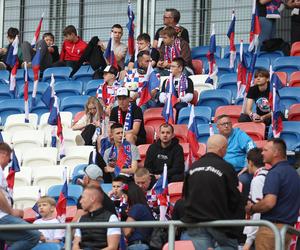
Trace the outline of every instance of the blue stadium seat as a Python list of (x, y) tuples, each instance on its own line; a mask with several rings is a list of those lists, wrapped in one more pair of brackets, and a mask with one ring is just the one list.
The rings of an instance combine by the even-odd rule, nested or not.
[(279, 90), (280, 100), (282, 107), (282, 108), (287, 109), (292, 105), (300, 102), (300, 87), (285, 87)]
[[(37, 95), (37, 99), (40, 99), (43, 94), (49, 85), (49, 83), (47, 82), (39, 82), (38, 84)], [(18, 94), (19, 98), (23, 98), (24, 94), (24, 84), (20, 85), (19, 85), (17, 89), (18, 89)], [(28, 91), (30, 97), (33, 91), (33, 86), (34, 86), (33, 82), (29, 82)]]
[(37, 100), (36, 104), (35, 106), (31, 106), (31, 108), (30, 112), (32, 113), (36, 113), (39, 117), (39, 120), (42, 115), (43, 114), (49, 112), (49, 108), (40, 100)]
[(12, 95), (9, 90), (9, 85), (5, 84), (0, 84), (0, 101), (8, 99), (11, 99), (12, 97)]
[[(194, 108), (196, 124), (205, 123), (209, 123), (211, 120), (212, 111), (210, 107), (200, 106), (195, 106)], [(177, 124), (187, 124), (187, 126), (189, 122), (190, 110), (191, 112), (191, 107), (183, 107), (179, 112)]]
[(86, 94), (84, 95), (88, 95), (95, 96), (96, 94), (96, 90), (98, 89), (99, 85), (103, 84), (104, 80), (102, 79), (95, 79), (97, 80), (92, 80), (87, 83), (85, 89), (84, 93)]
[[(205, 143), (205, 145), (210, 135), (210, 128), (209, 124), (198, 124), (197, 127), (197, 138), (198, 142)], [(219, 133), (215, 123), (212, 123), (212, 127), (213, 129), (215, 134)]]
[(290, 75), (292, 72), (300, 70), (300, 57), (296, 56), (295, 57), (291, 56), (287, 57), (283, 57), (275, 59), (272, 64), (274, 72), (275, 71), (282, 71), (287, 73)]
[(10, 99), (9, 101), (5, 100), (0, 101), (0, 124), (4, 125), (8, 116), (14, 114), (20, 114), (24, 113), (24, 100), (22, 99)]
[(224, 74), (229, 73), (231, 73), (235, 71), (236, 67), (235, 67), (236, 65), (234, 64), (234, 68), (232, 69), (230, 69), (230, 60), (228, 58), (224, 58), (222, 59), (216, 59), (216, 63), (218, 68), (218, 74), (217, 72), (218, 77), (219, 77)]
[(63, 98), (61, 102), (60, 109), (62, 111), (68, 111), (72, 112), (73, 116), (74, 117), (76, 113), (84, 110), (84, 107), (89, 97), (90, 96), (85, 95), (83, 96), (71, 96)]
[(258, 58), (267, 58), (269, 59), (271, 63), (276, 59), (280, 57), (284, 57), (284, 53), (281, 51), (265, 52), (267, 51), (261, 51), (259, 52), (258, 53)]
[[(67, 205), (70, 206), (77, 205), (78, 200), (82, 193), (83, 189), (83, 187), (79, 185), (69, 184), (68, 185), (68, 194)], [(54, 186), (50, 186), (48, 190), (47, 195), (52, 197), (57, 201), (59, 197), (63, 185), (52, 185)]]
[(268, 71), (269, 71), (270, 67), (270, 63), (271, 63), (270, 59), (266, 57), (258, 57), (255, 64), (255, 70), (260, 69), (264, 69)]
[(24, 84), (24, 69), (20, 68), (22, 69), (18, 69), (16, 75), (16, 84), (17, 86), (20, 85)]
[(76, 80), (81, 81), (85, 84), (84, 85), (92, 79), (94, 72), (94, 71), (90, 65), (83, 65), (85, 66), (81, 66), (79, 70), (74, 74), (73, 79)]
[[(198, 46), (200, 47), (196, 47), (192, 48), (191, 55), (192, 53), (192, 59), (198, 59), (202, 60), (204, 58), (205, 61), (206, 57), (207, 52), (208, 54), (209, 48), (211, 46)], [(216, 46), (216, 50), (215, 57), (217, 58), (221, 58), (221, 50), (222, 50), (221, 46)]]
[(226, 89), (216, 89), (214, 90), (206, 90), (201, 92), (197, 106), (207, 106), (211, 108), (212, 110), (212, 116), (214, 116), (216, 108), (220, 106), (229, 105), (231, 104), (232, 100), (232, 94), (230, 90)]
[[(230, 58), (230, 47), (229, 45), (225, 47), (224, 50), (224, 58)], [(240, 44), (235, 44), (236, 50), (236, 60), (239, 60), (240, 54)], [(243, 52), (248, 54), (248, 52), (249, 44), (243, 44)]]
[(112, 190), (112, 184), (110, 183), (102, 183), (101, 186), (103, 190), (106, 194), (110, 193), (108, 192)]
[(237, 73), (227, 73), (222, 75), (221, 75), (218, 80), (218, 84), (217, 88), (220, 89), (229, 89), (231, 91), (233, 99), (237, 98), (236, 97), (237, 91)]
[(54, 87), (56, 94), (61, 100), (66, 97), (69, 96), (81, 95), (82, 94), (83, 84), (81, 81), (76, 80), (73, 80), (69, 81), (56, 81)]
[[(29, 81), (34, 81), (34, 74), (32, 68), (31, 68), (29, 69), (28, 70), (28, 77)], [(38, 73), (38, 76), (40, 76), (40, 70)]]
[(0, 70), (0, 83), (7, 84), (9, 83), (10, 73), (8, 70)]
[(77, 184), (77, 180), (80, 179), (82, 179), (84, 175), (83, 171), (88, 164), (80, 164), (76, 166), (73, 171), (72, 176), (72, 184)]
[(62, 246), (58, 243), (39, 243), (33, 248), (31, 249), (34, 250), (61, 250), (62, 248)]
[(69, 80), (70, 72), (71, 74), (72, 68), (70, 67), (51, 67), (53, 68), (48, 68), (44, 71), (43, 76), (43, 81), (47, 81), (50, 82), (52, 73), (54, 75), (55, 81), (58, 81)]

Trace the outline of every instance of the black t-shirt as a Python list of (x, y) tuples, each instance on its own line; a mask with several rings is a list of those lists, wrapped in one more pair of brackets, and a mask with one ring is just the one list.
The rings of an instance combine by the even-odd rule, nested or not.
[[(137, 121), (141, 122), (140, 129), (137, 136), (137, 140), (136, 145), (145, 144), (146, 142), (146, 132), (144, 126), (143, 114), (141, 108), (136, 105), (135, 103), (131, 103), (132, 107), (132, 118), (131, 116), (132, 122), (132, 126), (134, 122)], [(115, 107), (111, 110), (110, 118), (110, 122), (117, 123), (115, 122), (120, 123), (120, 122), (118, 118), (118, 114), (119, 106)], [(127, 112), (125, 112), (121, 111), (122, 119), (124, 122), (126, 117)]]
[(260, 92), (258, 87), (257, 85), (250, 87), (249, 92), (248, 90), (247, 98), (252, 99), (253, 99), (256, 105), (256, 113), (261, 116), (262, 115), (268, 114), (270, 112), (269, 95), (269, 89), (270, 87), (268, 83), (268, 86), (266, 90), (262, 92)]
[(260, 0), (257, 0), (256, 3), (257, 10), (258, 16), (262, 17), (266, 17), (266, 5), (264, 4), (262, 4), (258, 1)]
[[(189, 35), (188, 30), (181, 26), (176, 26), (175, 28), (177, 32), (177, 37), (181, 38), (187, 42), (189, 43)], [(158, 40), (160, 36), (160, 31), (166, 27), (162, 27), (158, 29), (155, 34), (154, 40)]]
[[(156, 62), (154, 66), (155, 67), (157, 62), (159, 61), (160, 56), (159, 51), (155, 48), (150, 48), (150, 56), (153, 62), (154, 61)], [(130, 58), (130, 62), (134, 63), (135, 61), (135, 55), (134, 55)]]

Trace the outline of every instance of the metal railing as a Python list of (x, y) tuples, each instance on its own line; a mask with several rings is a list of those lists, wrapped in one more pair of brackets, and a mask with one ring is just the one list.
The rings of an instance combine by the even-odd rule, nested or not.
[(257, 221), (245, 220), (218, 220), (220, 221), (203, 222), (199, 223), (191, 224), (184, 223), (180, 221), (170, 221), (164, 222), (160, 221), (130, 222), (122, 222), (108, 223), (110, 222), (100, 223), (96, 222), (90, 223), (75, 223), (53, 224), (24, 224), (0, 225), (0, 232), (6, 230), (16, 231), (17, 230), (42, 229), (65, 229), (65, 250), (71, 250), (72, 246), (72, 229), (79, 228), (104, 228), (145, 227), (155, 227), (168, 228), (168, 238), (169, 250), (174, 250), (175, 238), (175, 227), (207, 227), (248, 226), (264, 226), (268, 227), (273, 231), (275, 240), (275, 250), (279, 250), (283, 249), (284, 244), (285, 234), (287, 231), (296, 235), (300, 236), (300, 231), (293, 229), (292, 227), (286, 226), (281, 229), (281, 231), (272, 223), (268, 221), (264, 220)]
[(285, 225), (280, 229), (281, 239), (282, 245), (284, 248), (286, 233), (288, 233), (293, 235), (297, 235), (295, 236), (300, 237), (300, 231), (289, 225)]

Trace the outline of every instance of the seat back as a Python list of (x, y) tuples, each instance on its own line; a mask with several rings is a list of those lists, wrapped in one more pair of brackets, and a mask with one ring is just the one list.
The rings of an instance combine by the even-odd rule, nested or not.
[(146, 159), (146, 154), (148, 149), (151, 144), (141, 144), (143, 145), (139, 145), (138, 148), (140, 156), (139, 167), (144, 167), (145, 157)]
[[(83, 187), (79, 185), (69, 184), (68, 185), (68, 194), (67, 205), (70, 206), (77, 205), (78, 199), (81, 195), (83, 191)], [(52, 197), (57, 201), (58, 199), (63, 186), (64, 185), (52, 185), (54, 186), (50, 186), (47, 192), (47, 195)]]
[(219, 116), (225, 114), (229, 116), (231, 120), (232, 124), (234, 124), (238, 122), (238, 119), (240, 115), (242, 112), (242, 105), (228, 105), (224, 106), (219, 106), (216, 110), (215, 115), (215, 119)]
[(105, 82), (104, 81), (103, 79), (98, 79), (94, 80), (90, 80), (86, 85), (84, 90), (84, 94), (86, 95), (95, 96), (96, 94), (96, 92), (100, 85), (101, 85)]
[(57, 96), (62, 100), (64, 98), (68, 96), (80, 95), (82, 94), (83, 84), (81, 81), (75, 80), (71, 80), (67, 81), (56, 81), (54, 88)]
[(89, 96), (84, 95), (86, 96), (70, 96), (63, 98), (61, 102), (60, 109), (62, 111), (70, 111), (73, 115), (73, 116), (78, 112), (83, 111), (86, 103), (89, 97)]
[[(202, 106), (195, 106), (194, 109), (196, 124), (205, 123), (209, 123), (211, 120), (212, 115), (212, 111), (210, 107)], [(190, 111), (191, 113), (191, 107), (183, 107), (179, 112), (177, 124), (184, 124), (188, 125), (189, 121)]]
[(148, 144), (152, 144), (156, 138), (155, 139), (156, 134), (154, 133), (156, 133), (154, 127), (147, 125), (143, 126), (145, 127), (146, 135), (146, 143)]
[(292, 87), (300, 87), (300, 71), (295, 71), (297, 72), (293, 72), (290, 77), (289, 86)]
[(69, 80), (70, 72), (71, 74), (72, 68), (70, 67), (50, 67), (52, 68), (47, 68), (43, 73), (43, 81), (47, 81), (50, 82), (51, 76), (53, 74), (56, 81), (63, 80)]
[(202, 74), (203, 72), (203, 62), (199, 59), (194, 59), (193, 58), (192, 63), (194, 69), (194, 73), (197, 74)]
[(288, 116), (288, 120), (291, 121), (300, 121), (300, 104), (298, 103), (299, 104), (295, 104), (291, 105), (289, 111)]
[(239, 128), (245, 132), (246, 133), (255, 141), (260, 140), (264, 140), (265, 134), (265, 127), (266, 127), (264, 123), (246, 122), (242, 122), (244, 123), (237, 123), (233, 125), (233, 128)]
[(188, 129), (186, 124), (177, 124), (173, 125), (174, 129), (174, 133), (177, 138), (178, 138), (180, 143), (184, 143), (187, 142), (187, 137)]
[(293, 56), (300, 56), (300, 42), (298, 41), (299, 42), (294, 42), (292, 45), (290, 55)]
[(168, 189), (170, 200), (171, 203), (175, 204), (177, 200), (180, 200), (178, 199), (182, 198), (183, 186), (183, 182), (173, 182), (169, 184), (168, 185)]
[(290, 75), (292, 72), (300, 70), (300, 57), (291, 57), (285, 56), (287, 57), (283, 57), (277, 58), (275, 59), (272, 64), (273, 66), (273, 70), (276, 71), (282, 71), (287, 73)]
[(292, 87), (294, 88), (288, 87), (284, 87), (279, 90), (280, 100), (280, 104), (281, 102), (282, 108), (288, 110), (291, 105), (296, 104), (300, 102), (300, 87)]
[[(210, 125), (208, 124), (198, 124), (197, 127), (197, 138), (198, 142), (206, 144), (207, 141), (210, 135)], [(215, 123), (213, 123), (212, 126), (212, 128), (215, 134), (218, 133), (218, 130)]]
[(288, 76), (286, 72), (275, 72), (276, 75), (277, 73), (277, 75), (284, 86), (286, 86), (288, 81)]

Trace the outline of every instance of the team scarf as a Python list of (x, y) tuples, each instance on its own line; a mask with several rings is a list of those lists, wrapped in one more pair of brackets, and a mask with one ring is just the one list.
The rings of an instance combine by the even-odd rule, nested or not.
[(174, 60), (173, 59), (180, 56), (181, 49), (180, 44), (180, 39), (176, 38), (171, 46), (165, 46), (164, 60), (170, 63)]
[[(178, 85), (176, 86), (175, 87), (176, 90), (178, 94), (178, 97), (183, 97), (185, 94), (185, 92), (188, 87), (188, 80), (185, 74), (181, 74)], [(176, 83), (176, 80), (175, 81)]]
[(116, 212), (118, 216), (119, 221), (122, 221), (122, 212), (127, 210), (128, 206), (126, 198), (124, 194), (120, 197), (116, 197), (115, 195), (112, 195), (110, 198), (114, 203), (116, 211)]
[(105, 82), (101, 87), (100, 85), (99, 88), (103, 87), (102, 88), (102, 94), (98, 96), (104, 101), (104, 102), (107, 106), (114, 103), (117, 89), (120, 87), (120, 83), (117, 81), (115, 81), (112, 86), (108, 85), (109, 84)]
[(266, 4), (266, 18), (275, 19), (276, 19), (280, 18), (280, 14), (279, 9), (282, 1), (280, 0), (272, 0), (271, 2), (267, 3)]
[[(129, 168), (129, 167), (131, 164), (132, 157), (131, 152), (131, 144), (127, 141), (125, 139), (121, 145), (121, 147), (124, 147), (124, 151), (126, 155), (126, 159), (125, 166), (121, 166), (124, 168)], [(109, 159), (115, 159), (116, 162), (118, 158), (118, 148), (114, 145), (113, 144), (109, 153)], [(120, 165), (119, 167), (121, 167)]]
[(125, 118), (125, 121), (123, 121), (122, 111), (119, 107), (118, 110), (118, 122), (124, 126), (124, 130), (127, 131), (132, 129), (132, 106), (130, 102)]

